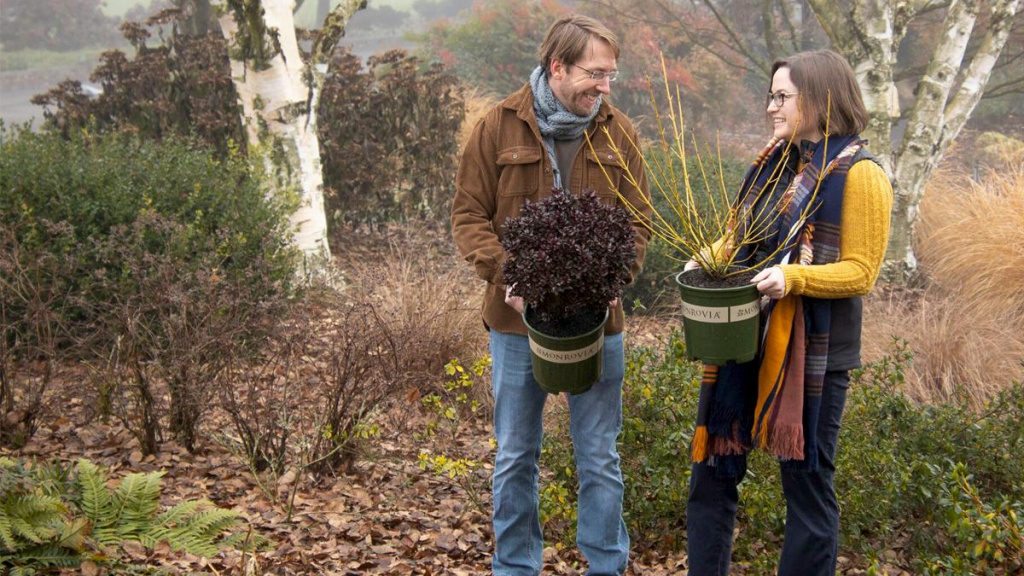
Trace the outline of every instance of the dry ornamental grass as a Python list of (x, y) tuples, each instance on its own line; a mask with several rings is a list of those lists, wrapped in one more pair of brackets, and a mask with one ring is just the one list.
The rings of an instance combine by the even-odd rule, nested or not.
[(940, 401), (964, 394), (978, 407), (1011, 382), (1024, 376), (1024, 181), (1024, 167), (1019, 161), (1002, 163), (1001, 168), (983, 173), (980, 182), (973, 182), (964, 172), (941, 170), (930, 182), (917, 229), (916, 249), (928, 284), (922, 291), (878, 290), (868, 300), (865, 313), (864, 358), (871, 361), (885, 352), (893, 334), (907, 339), (915, 353), (914, 366), (907, 376), (907, 392), (919, 401)]

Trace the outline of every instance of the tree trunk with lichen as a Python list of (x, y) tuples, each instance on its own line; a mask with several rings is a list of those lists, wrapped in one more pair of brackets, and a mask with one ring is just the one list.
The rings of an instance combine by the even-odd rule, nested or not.
[(304, 253), (304, 275), (317, 274), (325, 271), (330, 261), (321, 164), (317, 128), (316, 109), (331, 50), (343, 34), (345, 26), (353, 14), (366, 6), (366, 0), (344, 0), (328, 15), (307, 62), (300, 53), (293, 13), (294, 0), (228, 0), (220, 18), (220, 25), (229, 44), (233, 81), (241, 103), (243, 119), (252, 149), (265, 152), (282, 190), (293, 189), (299, 193), (299, 206), (292, 218), (295, 245)]

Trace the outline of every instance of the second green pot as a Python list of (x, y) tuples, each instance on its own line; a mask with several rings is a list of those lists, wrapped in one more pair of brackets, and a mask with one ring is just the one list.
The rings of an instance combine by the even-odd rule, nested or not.
[(753, 360), (757, 353), (759, 329), (760, 295), (755, 285), (715, 288), (693, 287), (685, 283), (686, 272), (681, 272), (676, 277), (682, 301), (684, 333), (687, 352), (690, 356), (707, 364), (722, 365), (729, 361), (744, 362)]

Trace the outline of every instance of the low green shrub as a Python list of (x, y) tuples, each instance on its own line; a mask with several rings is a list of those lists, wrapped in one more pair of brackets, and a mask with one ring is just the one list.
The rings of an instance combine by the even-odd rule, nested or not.
[[(845, 554), (878, 559), (897, 542), (906, 542), (907, 561), (914, 573), (939, 575), (1016, 574), (1024, 567), (1024, 479), (1024, 384), (1013, 382), (981, 411), (972, 410), (966, 397), (949, 404), (924, 406), (913, 403), (899, 390), (914, 356), (905, 343), (898, 340), (893, 353), (854, 372), (854, 382), (848, 396), (837, 456), (836, 486), (841, 508), (841, 547)], [(624, 397), (624, 423), (619, 447), (626, 489), (624, 512), (636, 548), (681, 549), (685, 542), (685, 511), (690, 463), (689, 450), (699, 388), (699, 366), (684, 359), (684, 345), (677, 333), (672, 333), (662, 351), (639, 346), (628, 350)], [(778, 557), (786, 514), (776, 460), (756, 450), (748, 459), (748, 473), (740, 487), (741, 499), (734, 561), (753, 573), (771, 573)], [(568, 429), (568, 413), (560, 410), (545, 439), (541, 469), (549, 471), (540, 497), (547, 538), (569, 545), (575, 537), (576, 480)]]
[(295, 250), (289, 246), (289, 217), (294, 201), (268, 195), (263, 164), (234, 155), (222, 161), (193, 141), (173, 138), (157, 143), (127, 136), (76, 131), (66, 139), (52, 132), (35, 133), (18, 128), (1, 133), (0, 175), (0, 383), (5, 415), (16, 411), (22, 424), (14, 434), (0, 433), (13, 442), (32, 432), (27, 412), (42, 410), (33, 400), (44, 395), (37, 383), (50, 378), (49, 368), (40, 375), (34, 365), (52, 366), (58, 355), (93, 367), (105, 399), (125, 399), (123, 416), (147, 453), (155, 450), (163, 394), (154, 388), (155, 380), (170, 387), (170, 430), (191, 450), (215, 378), (243, 342), (250, 345), (265, 335), (294, 290)]
[(244, 546), (250, 549), (266, 544), (266, 539), (243, 532), (228, 533), (244, 523), (236, 511), (218, 508), (206, 500), (185, 501), (162, 511), (159, 501), (163, 473), (129, 474), (111, 486), (107, 473), (88, 460), (80, 459), (73, 469), (58, 464), (33, 465), (0, 457), (0, 565), (10, 568), (13, 575), (49, 573), (58, 568), (75, 568), (86, 560), (109, 567), (114, 573), (128, 565), (119, 548), (124, 542), (137, 542), (151, 549), (161, 542), (166, 542), (172, 550), (208, 557), (215, 556), (222, 548)]
[[(0, 166), (0, 225), (18, 230), (23, 248), (35, 248), (50, 237), (44, 223), (66, 223), (73, 228), (73, 237), (48, 249), (54, 252), (75, 252), (86, 271), (106, 270), (110, 275), (121, 272), (124, 262), (102, 260), (92, 244), (108, 237), (117, 226), (131, 226), (144, 213), (154, 213), (184, 226), (183, 235), (170, 240), (149, 235), (143, 248), (152, 253), (170, 253), (180, 258), (185, 268), (195, 268), (191, 262), (201, 251), (213, 249), (221, 261), (219, 271), (225, 281), (243, 275), (258, 261), (266, 264), (268, 277), (262, 288), (268, 295), (288, 288), (294, 273), (294, 253), (288, 249), (288, 218), (294, 207), (295, 199), (268, 197), (262, 163), (237, 154), (221, 161), (193, 140), (172, 137), (161, 143), (126, 136), (95, 134), (82, 130), (65, 139), (49, 132), (35, 133), (16, 127), (3, 133)], [(89, 289), (92, 274), (76, 280), (73, 291)], [(107, 299), (110, 294), (89, 294), (92, 298)]]
[[(699, 389), (700, 367), (685, 359), (685, 347), (680, 333), (673, 331), (668, 337), (663, 351), (648, 347), (633, 347), (627, 352), (623, 396), (623, 424), (618, 447), (625, 486), (624, 513), (632, 540), (638, 548), (662, 547), (668, 549), (679, 549), (683, 542), (685, 507), (688, 490), (690, 445)], [(568, 544), (575, 539), (576, 486), (577, 482), (569, 431), (568, 411), (563, 409), (556, 414), (557, 425), (545, 435), (542, 453), (542, 470), (551, 470), (551, 479), (545, 479), (541, 495), (541, 513), (548, 538)]]
[(972, 408), (966, 393), (950, 403), (917, 406), (898, 390), (914, 356), (904, 340), (895, 340), (892, 354), (856, 372), (840, 443), (837, 486), (843, 508), (844, 537), (847, 547), (879, 556), (887, 543), (899, 536), (908, 537), (915, 552), (910, 559), (918, 572), (932, 574), (985, 574), (994, 569), (1010, 573), (1022, 568), (1020, 508), (1024, 498), (1024, 423), (1019, 416), (1024, 410), (1024, 385), (1014, 381), (979, 411)]

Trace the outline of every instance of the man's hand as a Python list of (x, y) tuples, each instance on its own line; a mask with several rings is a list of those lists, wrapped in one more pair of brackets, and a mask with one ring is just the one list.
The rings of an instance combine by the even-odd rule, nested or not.
[(512, 286), (507, 286), (505, 293), (505, 303), (521, 314), (523, 313), (525, 304), (523, 298), (519, 296), (514, 296), (511, 294)]
[(786, 292), (786, 283), (783, 271), (778, 267), (772, 267), (761, 271), (749, 281), (750, 283), (755, 284), (759, 292), (773, 299), (779, 300), (785, 296)]

